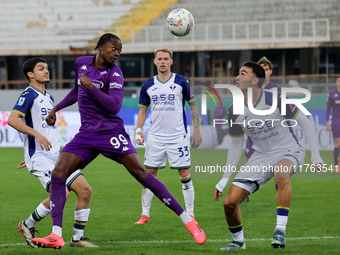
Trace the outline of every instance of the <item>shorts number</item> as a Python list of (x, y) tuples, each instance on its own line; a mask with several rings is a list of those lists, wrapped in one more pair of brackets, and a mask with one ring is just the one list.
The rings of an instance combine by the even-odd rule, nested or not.
[[(180, 147), (179, 146), (178, 150), (180, 154), (179, 157), (188, 156), (189, 154), (188, 146), (184, 146), (184, 147)], [(183, 148), (184, 148), (184, 152), (183, 149)]]
[(110, 139), (110, 143), (114, 146), (115, 149), (119, 148), (121, 145), (121, 143), (125, 145), (129, 144), (128, 143), (128, 142), (125, 137), (121, 134), (117, 137), (119, 138), (115, 137), (113, 137)]

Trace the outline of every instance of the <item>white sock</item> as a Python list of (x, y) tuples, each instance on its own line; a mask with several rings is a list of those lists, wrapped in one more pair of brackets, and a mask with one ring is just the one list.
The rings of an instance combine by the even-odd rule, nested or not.
[(277, 222), (275, 230), (279, 230), (283, 232), (284, 233), (286, 232), (286, 228), (288, 220), (288, 216), (278, 215), (277, 216)]
[(185, 203), (186, 211), (189, 215), (194, 216), (194, 203), (195, 195), (193, 183), (189, 174), (187, 177), (180, 177), (182, 184), (182, 190), (184, 198)]
[(146, 215), (148, 218), (150, 214), (150, 211), (152, 199), (154, 195), (152, 191), (151, 191), (147, 188), (143, 188), (141, 197), (142, 207), (142, 215)]
[(236, 242), (244, 243), (244, 242), (243, 227), (240, 231), (233, 233), (231, 233), (232, 237), (233, 237), (233, 241), (238, 241)]
[(84, 234), (84, 230), (89, 218), (90, 210), (90, 208), (86, 208), (88, 209), (82, 209), (74, 211), (74, 227), (73, 240), (78, 241)]
[(62, 228), (58, 226), (53, 226), (52, 231), (52, 232), (56, 234), (57, 236), (62, 237)]
[[(42, 204), (44, 203), (40, 203), (34, 212), (26, 219), (25, 223), (28, 228), (31, 228), (36, 226), (37, 222), (49, 215), (51, 211), (49, 211), (51, 210)], [(37, 220), (37, 221), (34, 219), (35, 217)]]
[(180, 216), (179, 214), (179, 216), (182, 221), (185, 226), (188, 222), (193, 221), (193, 220), (188, 213), (184, 211)]

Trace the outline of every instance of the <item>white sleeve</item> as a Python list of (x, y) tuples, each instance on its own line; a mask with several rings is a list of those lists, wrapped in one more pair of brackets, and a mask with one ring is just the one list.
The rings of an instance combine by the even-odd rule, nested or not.
[(307, 138), (310, 147), (311, 153), (311, 162), (314, 164), (320, 163), (323, 164), (324, 162), (321, 157), (320, 154), (318, 146), (317, 138), (315, 130), (313, 124), (311, 127), (311, 123), (308, 119), (304, 114), (300, 112), (297, 116), (296, 120), (303, 130)]
[(216, 186), (215, 186), (218, 191), (223, 192), (223, 191), (227, 185), (232, 174), (236, 169), (236, 167), (238, 163), (242, 153), (244, 136), (243, 136), (239, 138), (232, 138), (230, 148), (228, 151), (227, 161), (226, 166), (226, 170), (224, 173), (222, 178)]

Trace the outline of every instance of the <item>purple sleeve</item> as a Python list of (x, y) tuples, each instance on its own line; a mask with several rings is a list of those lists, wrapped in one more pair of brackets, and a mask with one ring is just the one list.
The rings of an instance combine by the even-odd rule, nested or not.
[(122, 106), (123, 98), (123, 90), (118, 90), (110, 89), (109, 94), (110, 95), (108, 95), (104, 93), (99, 89), (95, 86), (92, 86), (94, 87), (90, 90), (92, 94), (93, 94), (95, 98), (101, 105), (103, 107), (109, 112), (113, 114), (117, 114), (120, 110)]
[(66, 95), (64, 99), (56, 105), (58, 111), (71, 105), (72, 105), (78, 101), (78, 94), (77, 90), (76, 85), (75, 85), (70, 92)]
[(331, 95), (331, 93), (328, 98), (326, 112), (326, 122), (328, 122), (330, 117), (331, 110), (332, 106)]

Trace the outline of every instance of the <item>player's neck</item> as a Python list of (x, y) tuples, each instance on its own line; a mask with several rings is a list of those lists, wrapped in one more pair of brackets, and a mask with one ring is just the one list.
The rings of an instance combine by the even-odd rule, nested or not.
[(172, 74), (171, 71), (167, 71), (169, 72), (161, 73), (159, 72), (157, 76), (158, 80), (164, 83), (164, 82), (168, 81), (171, 77)]
[[(262, 89), (260, 88), (253, 88), (252, 91), (252, 104), (255, 104), (259, 99), (261, 95), (262, 91)], [(247, 106), (248, 104), (248, 93), (246, 89), (244, 92), (244, 101)]]
[(41, 92), (43, 94), (45, 94), (45, 84), (43, 83), (31, 82), (29, 85), (33, 87), (37, 90)]
[(263, 84), (262, 87), (262, 89), (266, 89), (264, 88), (269, 84), (270, 80), (268, 79), (269, 80), (266, 79)]

